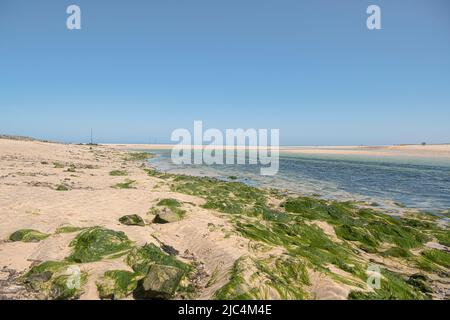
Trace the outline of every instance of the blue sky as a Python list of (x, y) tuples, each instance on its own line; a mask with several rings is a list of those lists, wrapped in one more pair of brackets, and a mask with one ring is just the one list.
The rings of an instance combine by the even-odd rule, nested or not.
[[(335, 145), (356, 144), (435, 143), (450, 142), (450, 2), (446, 0), (340, 0), (170, 0), (128, 1), (46, 0), (40, 1), (0, 0), (0, 133), (18, 134), (71, 142), (88, 142), (91, 126), (97, 142), (169, 142), (171, 131), (177, 128), (192, 128), (194, 120), (203, 120), (205, 128), (279, 128), (282, 145)], [(366, 9), (369, 4), (378, 4), (382, 11), (382, 30), (370, 31), (366, 28)], [(82, 30), (66, 30), (66, 6), (78, 4), (82, 11)]]

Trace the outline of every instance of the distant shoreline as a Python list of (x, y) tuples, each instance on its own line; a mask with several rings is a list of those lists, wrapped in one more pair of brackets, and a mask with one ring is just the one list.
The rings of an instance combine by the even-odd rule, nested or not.
[[(431, 158), (448, 159), (450, 162), (450, 144), (436, 144), (432, 145), (403, 145), (381, 146), (295, 146), (287, 147), (281, 145), (279, 149), (280, 153), (319, 155), (350, 155), (373, 156), (377, 157), (381, 156), (390, 157)], [(175, 145), (165, 144), (103, 144), (121, 150), (159, 150), (170, 149)], [(202, 146), (192, 146), (193, 149), (200, 149)], [(246, 148), (242, 146), (238, 146), (237, 149)], [(225, 150), (231, 147), (224, 147)]]

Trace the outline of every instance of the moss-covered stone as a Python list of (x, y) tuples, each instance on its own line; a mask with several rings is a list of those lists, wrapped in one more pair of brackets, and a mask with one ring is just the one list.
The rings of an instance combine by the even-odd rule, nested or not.
[(99, 279), (96, 283), (98, 292), (101, 299), (112, 299), (114, 300), (126, 298), (128, 296), (136, 289), (138, 280), (139, 280), (143, 277), (133, 272), (121, 270), (111, 270), (104, 273), (104, 276)]
[(23, 280), (26, 286), (30, 289), (38, 292), (40, 297), (44, 299), (64, 300), (69, 299), (77, 299), (82, 294), (83, 290), (82, 288), (87, 279), (87, 274), (81, 271), (77, 265), (72, 265), (64, 261), (47, 261), (33, 267), (24, 275)]
[(149, 269), (148, 273), (143, 279), (139, 281), (138, 286), (136, 293), (139, 298), (148, 299), (170, 299), (174, 294), (185, 272), (177, 267), (165, 265), (153, 264)]
[(130, 225), (145, 226), (145, 222), (144, 221), (139, 215), (134, 214), (132, 215), (126, 215), (119, 218), (119, 222), (126, 225)]
[(161, 208), (153, 208), (155, 209), (151, 212), (156, 215), (155, 216), (153, 220), (153, 223), (163, 224), (168, 223), (172, 223), (178, 221), (182, 219), (182, 216), (175, 211), (169, 208), (165, 207)]
[(190, 266), (163, 252), (163, 251), (153, 244), (147, 244), (141, 247), (136, 247), (131, 250), (126, 257), (126, 262), (135, 272), (146, 275), (151, 265), (155, 264), (173, 266), (177, 267), (185, 272), (189, 272), (192, 268)]
[(69, 244), (72, 249), (72, 252), (69, 257), (65, 258), (69, 261), (81, 263), (88, 262), (97, 261), (105, 257), (122, 253), (126, 253), (131, 247), (132, 242), (128, 238), (125, 233), (108, 229), (101, 227), (91, 227), (79, 233), (75, 239)]
[(9, 240), (13, 241), (32, 242), (38, 242), (45, 239), (51, 235), (44, 233), (43, 233), (39, 231), (31, 229), (22, 229), (13, 233), (9, 236)]

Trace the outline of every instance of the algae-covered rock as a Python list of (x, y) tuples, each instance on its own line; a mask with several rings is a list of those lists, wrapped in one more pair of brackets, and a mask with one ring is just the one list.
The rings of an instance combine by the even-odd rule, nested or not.
[(72, 265), (64, 261), (47, 261), (31, 268), (29, 272), (24, 275), (23, 280), (25, 285), (30, 289), (39, 293), (42, 299), (52, 299), (56, 300), (77, 299), (83, 293), (82, 286), (85, 284), (87, 277), (86, 273), (82, 272), (77, 265)]
[(172, 266), (154, 264), (150, 268), (146, 276), (139, 282), (137, 291), (140, 298), (149, 299), (167, 299), (171, 298), (174, 294), (184, 274), (184, 271), (176, 267)]
[(38, 242), (49, 237), (49, 234), (46, 234), (36, 230), (30, 229), (22, 229), (17, 231), (10, 235), (9, 239), (12, 241), (34, 242)]
[(122, 216), (119, 220), (122, 224), (129, 225), (145, 226), (144, 220), (138, 215), (134, 214), (132, 215), (128, 215)]
[(136, 289), (138, 280), (139, 280), (143, 277), (140, 275), (129, 271), (119, 270), (112, 270), (105, 272), (104, 276), (98, 280), (96, 284), (100, 299), (112, 299), (114, 300), (126, 298), (129, 295)]
[(171, 209), (166, 207), (157, 208), (155, 218), (153, 219), (153, 223), (157, 223), (162, 224), (175, 222), (181, 220), (181, 218), (179, 214)]
[(69, 245), (73, 248), (71, 255), (66, 259), (69, 261), (81, 263), (88, 262), (97, 261), (105, 257), (124, 253), (131, 248), (132, 243), (128, 238), (125, 233), (108, 229), (101, 227), (93, 227), (85, 230), (78, 234), (77, 236)]
[(153, 244), (147, 244), (141, 247), (136, 247), (131, 250), (128, 254), (126, 260), (127, 264), (136, 272), (143, 274), (147, 274), (150, 266), (154, 264), (174, 266), (186, 272), (190, 271), (190, 266), (163, 252), (163, 251)]

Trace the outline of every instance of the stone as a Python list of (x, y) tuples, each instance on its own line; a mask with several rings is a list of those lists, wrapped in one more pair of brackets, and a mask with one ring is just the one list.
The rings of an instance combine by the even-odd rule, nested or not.
[(154, 223), (157, 223), (162, 224), (175, 222), (180, 220), (180, 216), (175, 212), (169, 208), (163, 207), (164, 208), (159, 208), (154, 219), (153, 220)]
[(146, 276), (140, 282), (139, 289), (140, 289), (142, 298), (147, 299), (167, 299), (171, 298), (174, 294), (185, 272), (177, 267), (162, 265), (155, 264), (150, 267), (148, 272)]
[(119, 218), (119, 222), (120, 222), (125, 225), (132, 225), (141, 226), (145, 226), (144, 220), (138, 215), (134, 214), (132, 215), (126, 215)]

